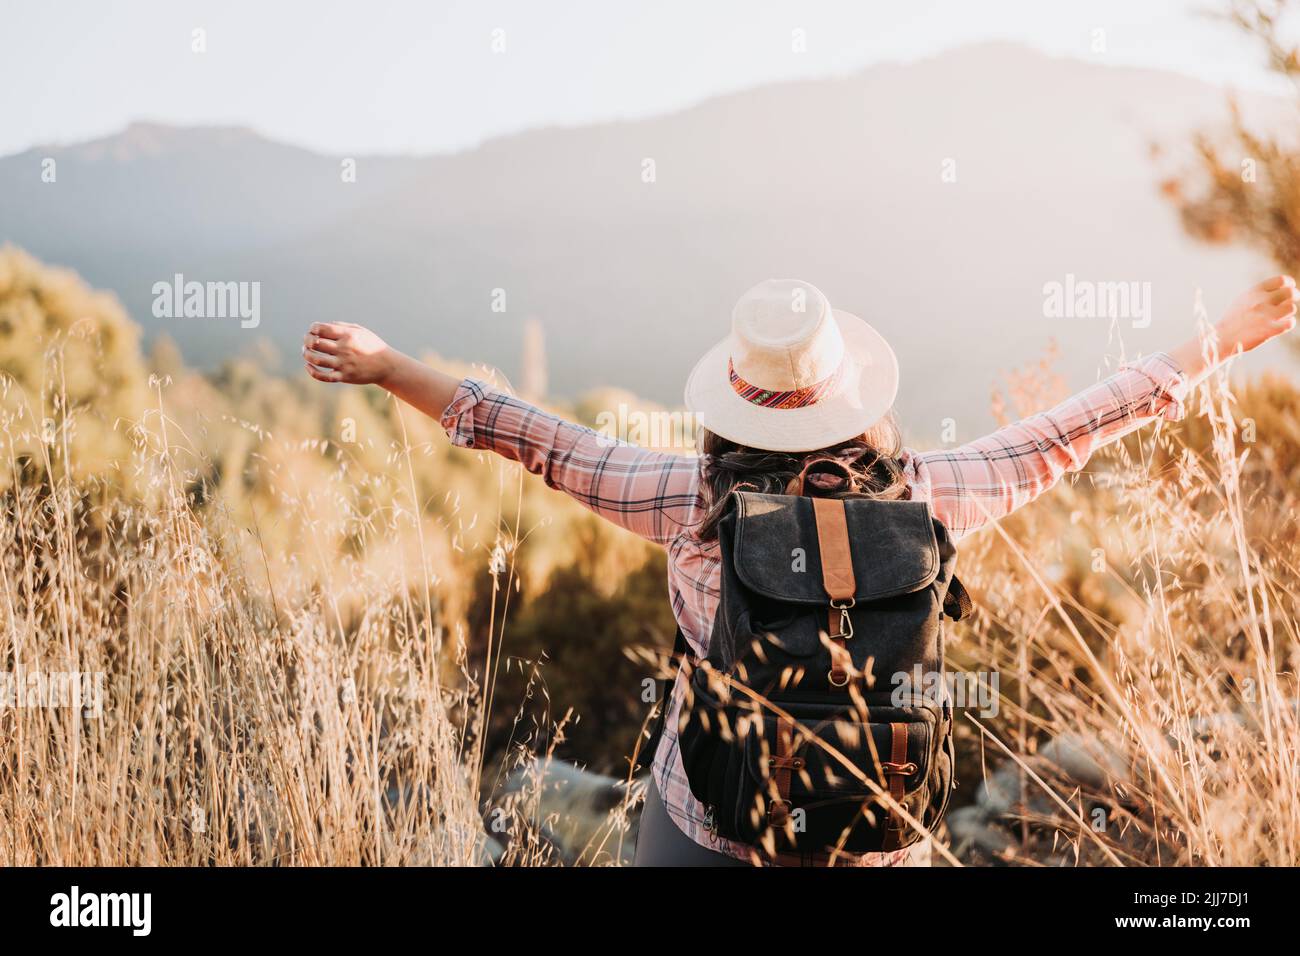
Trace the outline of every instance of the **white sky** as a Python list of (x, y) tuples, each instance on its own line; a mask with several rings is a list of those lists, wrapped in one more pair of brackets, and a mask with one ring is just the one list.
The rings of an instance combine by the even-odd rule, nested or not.
[[(521, 2), (414, 2), (410, 0), (219, 0), (0, 0), (0, 155), (39, 144), (72, 142), (115, 132), (133, 120), (249, 126), (274, 139), (341, 154), (443, 151), (464, 148), (493, 135), (553, 124), (569, 125), (673, 111), (715, 94), (784, 79), (851, 72), (876, 61), (916, 59), (981, 40), (1014, 40), (1055, 55), (1185, 72), (1222, 85), (1266, 87), (1259, 52), (1204, 12), (1224, 9), (1227, 0), (912, 0), (884, 3), (877, 0), (684, 0), (525, 0)], [(206, 30), (207, 53), (191, 52), (191, 30)], [(807, 53), (791, 52), (793, 29), (806, 31)], [(1105, 31), (1106, 53), (1092, 52), (1093, 30)], [(506, 52), (492, 52), (493, 30), (504, 30)]]

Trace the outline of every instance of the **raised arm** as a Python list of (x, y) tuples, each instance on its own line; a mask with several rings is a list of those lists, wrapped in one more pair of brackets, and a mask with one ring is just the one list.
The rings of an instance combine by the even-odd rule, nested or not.
[(571, 423), (474, 379), (459, 380), (387, 346), (374, 332), (354, 324), (313, 324), (305, 339), (303, 353), (309, 374), (320, 381), (379, 385), (425, 414), (438, 419), (456, 446), (491, 451), (521, 464), (602, 517), (655, 543), (667, 544), (697, 519), (696, 459), (654, 452), (607, 438), (586, 427)]
[(1252, 349), (1296, 326), (1296, 283), (1290, 276), (1276, 276), (1251, 288), (1234, 303), (1207, 342), (1195, 337), (1169, 353), (1158, 353), (1131, 364), (1047, 412), (1035, 415), (955, 449), (909, 454), (907, 465), (914, 483), (928, 492), (935, 514), (957, 538), (1023, 506), (1053, 486), (1065, 474), (1081, 469), (1095, 450), (1157, 418), (1181, 419), (1185, 393), (1224, 359)]

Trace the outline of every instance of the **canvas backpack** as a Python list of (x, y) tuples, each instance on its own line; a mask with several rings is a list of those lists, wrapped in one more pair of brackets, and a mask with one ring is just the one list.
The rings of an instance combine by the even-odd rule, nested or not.
[(882, 792), (928, 829), (943, 816), (953, 784), (952, 708), (943, 678), (943, 618), (959, 619), (971, 611), (970, 599), (954, 574), (955, 546), (926, 501), (804, 495), (807, 474), (828, 462), (810, 464), (785, 496), (735, 490), (719, 526), (722, 589), (706, 660), (684, 659), (688, 678), (678, 722), (682, 762), (693, 794), (706, 808), (706, 824), (716, 835), (752, 845), (775, 862), (813, 864), (838, 861), (843, 855), (901, 849), (923, 835), (880, 798)]

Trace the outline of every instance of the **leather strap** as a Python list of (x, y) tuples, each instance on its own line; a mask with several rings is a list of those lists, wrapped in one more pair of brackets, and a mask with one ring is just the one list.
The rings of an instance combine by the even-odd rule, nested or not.
[(839, 486), (846, 490), (851, 490), (853, 480), (851, 470), (839, 459), (826, 457), (812, 459), (806, 462), (799, 475), (790, 482), (785, 490), (787, 494), (803, 496), (811, 491), (826, 490), (825, 484), (820, 488), (815, 480), (810, 489), (808, 480), (811, 475), (820, 474), (828, 477), (822, 480), (832, 486)]
[(835, 688), (847, 688), (852, 664), (851, 655), (847, 646), (847, 635), (840, 632), (844, 619), (841, 610), (831, 607), (828, 614), (827, 633), (831, 643), (831, 666), (828, 676), (829, 683)]
[[(882, 766), (882, 770), (888, 781), (889, 794), (894, 801), (901, 804), (905, 791), (905, 779), (912, 765), (907, 762), (908, 725), (904, 723), (891, 723), (891, 754), (890, 761)], [(906, 821), (891, 808), (886, 828), (885, 849), (898, 849), (906, 829)]]
[(953, 620), (956, 621), (968, 616), (973, 612), (973, 602), (969, 594), (957, 577), (953, 576), (950, 580), (943, 602), (943, 612)]
[(843, 500), (815, 498), (811, 501), (814, 511), (822, 569), (823, 587), (832, 602), (828, 612), (827, 633), (832, 643), (831, 654), (831, 669), (828, 675), (829, 684), (838, 688), (847, 687), (852, 658), (847, 648), (847, 635), (842, 632), (846, 614), (834, 604), (852, 601), (856, 592), (856, 582), (849, 539), (845, 506)]
[(788, 820), (792, 806), (790, 800), (790, 791), (792, 772), (803, 768), (803, 759), (795, 754), (796, 747), (793, 722), (783, 716), (778, 718), (777, 741), (775, 751), (769, 758), (769, 772), (776, 789), (776, 798), (768, 803), (768, 821), (770, 826), (778, 829), (783, 828)]
[(824, 588), (829, 598), (835, 601), (847, 601), (853, 598), (856, 592), (856, 583), (851, 552), (844, 501), (838, 499), (810, 498), (814, 510), (821, 560)]

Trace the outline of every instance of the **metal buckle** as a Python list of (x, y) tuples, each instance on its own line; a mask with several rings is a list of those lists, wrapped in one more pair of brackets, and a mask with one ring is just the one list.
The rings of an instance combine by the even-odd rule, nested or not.
[(790, 804), (785, 801), (774, 801), (769, 805), (767, 815), (769, 825), (775, 827), (783, 827), (789, 819), (790, 813)]
[(836, 635), (832, 635), (832, 638), (837, 639), (850, 640), (854, 635), (854, 631), (851, 618), (846, 607), (841, 612), (840, 633)]
[[(856, 605), (856, 599), (851, 597), (846, 600), (830, 600), (830, 607), (841, 611), (840, 634), (828, 635), (831, 640), (840, 640), (847, 641), (853, 638), (854, 632), (852, 620), (848, 611)], [(831, 669), (828, 673), (828, 681), (832, 687), (842, 688), (848, 685), (849, 675), (845, 672), (842, 680), (836, 681), (835, 670)]]
[(902, 763), (885, 762), (881, 764), (883, 774), (887, 776), (896, 774), (903, 775), (909, 775), (915, 773), (918, 768), (917, 764), (912, 762)]
[(853, 638), (854, 632), (852, 621), (848, 611), (856, 605), (856, 598), (851, 598), (844, 602), (832, 600), (830, 606), (841, 611), (840, 634), (830, 635), (832, 639), (839, 639), (848, 640)]

